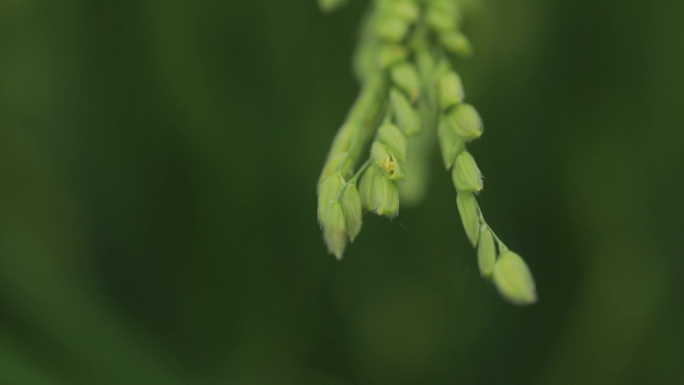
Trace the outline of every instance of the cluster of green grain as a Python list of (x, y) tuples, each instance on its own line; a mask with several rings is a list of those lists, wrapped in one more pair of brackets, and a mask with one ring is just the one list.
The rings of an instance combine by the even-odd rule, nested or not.
[[(328, 250), (340, 260), (348, 242), (353, 242), (361, 230), (363, 211), (392, 218), (399, 213), (400, 185), (425, 181), (416, 175), (407, 179), (404, 170), (421, 160), (412, 160), (408, 137), (426, 135), (435, 129), (445, 168), (450, 171), (457, 194), (457, 206), (468, 238), (477, 251), (479, 268), (483, 277), (491, 280), (506, 299), (517, 304), (528, 304), (536, 301), (535, 285), (530, 271), (523, 260), (507, 248), (486, 223), (477, 203), (476, 196), (484, 188), (481, 173), (473, 157), (467, 150), (467, 145), (483, 134), (483, 123), (475, 108), (463, 102), (465, 95), (460, 76), (452, 69), (451, 55), (469, 56), (471, 52), (470, 42), (460, 30), (461, 12), (458, 0), (374, 0), (363, 24), (354, 63), (356, 74), (363, 88), (334, 140), (318, 183), (318, 216)], [(344, 4), (347, 0), (318, 0), (323, 10), (333, 10)]]

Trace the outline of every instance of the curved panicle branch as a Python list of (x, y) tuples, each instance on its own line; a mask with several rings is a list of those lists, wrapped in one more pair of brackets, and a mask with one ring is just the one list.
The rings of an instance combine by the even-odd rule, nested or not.
[[(399, 214), (400, 200), (417, 201), (424, 193), (427, 153), (434, 137), (438, 142), (444, 166), (450, 173), (456, 192), (456, 205), (468, 240), (476, 248), (479, 270), (485, 279), (492, 281), (502, 296), (511, 303), (523, 305), (534, 303), (537, 298), (534, 280), (528, 267), (519, 255), (509, 250), (486, 222), (475, 197), (484, 189), (482, 175), (474, 158), (468, 150), (468, 145), (483, 135), (483, 122), (476, 109), (465, 101), (465, 94), (461, 78), (453, 68), (452, 56), (469, 57), (472, 52), (470, 42), (461, 30), (462, 10), (458, 0), (373, 0), (362, 24), (360, 38), (354, 59), (354, 70), (363, 88), (333, 142), (318, 183), (318, 218), (323, 230), (325, 243), (332, 254), (341, 259), (348, 242), (353, 242), (361, 230), (364, 211), (391, 218)], [(346, 4), (347, 0), (319, 0), (322, 11), (332, 11)]]

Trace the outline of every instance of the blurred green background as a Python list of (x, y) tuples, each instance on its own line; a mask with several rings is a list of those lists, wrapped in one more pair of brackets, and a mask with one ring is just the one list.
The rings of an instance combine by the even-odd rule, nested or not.
[(125, 1), (59, 0), (0, 0), (0, 385), (89, 384), (511, 384), (684, 384), (683, 188), (684, 184), (684, 3), (675, 1), (481, 0), (464, 25), (477, 51), (473, 59), (457, 62), (470, 99), (483, 115), (488, 133), (472, 148), (487, 178), (480, 202), (490, 224), (529, 264), (536, 277), (541, 301), (528, 309), (509, 306), (481, 278), (458, 217), (451, 182), (435, 153), (428, 200), (391, 221), (367, 215), (364, 230), (340, 264), (326, 252), (316, 220), (315, 184), (330, 143), (358, 90), (350, 65), (359, 18), (368, 2), (357, 0), (339, 14), (321, 15), (313, 0)]

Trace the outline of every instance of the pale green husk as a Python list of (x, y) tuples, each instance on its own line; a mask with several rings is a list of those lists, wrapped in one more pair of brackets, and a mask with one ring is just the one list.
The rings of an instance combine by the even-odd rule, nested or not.
[(511, 302), (517, 304), (525, 305), (534, 303), (537, 299), (535, 284), (529, 269), (526, 264), (518, 254), (505, 250), (496, 262), (493, 271), (493, 279), (496, 286), (502, 296)]

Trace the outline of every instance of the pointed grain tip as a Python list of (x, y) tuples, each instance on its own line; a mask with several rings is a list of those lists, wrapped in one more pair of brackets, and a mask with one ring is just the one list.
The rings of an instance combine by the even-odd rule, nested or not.
[(534, 280), (530, 271), (523, 259), (516, 253), (509, 251), (504, 251), (495, 264), (493, 271), (493, 279), (496, 286), (501, 295), (510, 302), (517, 305), (531, 305), (537, 301), (536, 289)]

